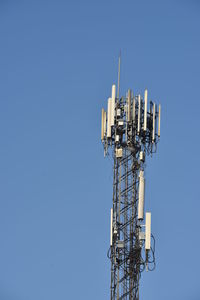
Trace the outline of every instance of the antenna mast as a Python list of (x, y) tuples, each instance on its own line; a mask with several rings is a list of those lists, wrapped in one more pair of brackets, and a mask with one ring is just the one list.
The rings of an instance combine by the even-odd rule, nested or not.
[(120, 74), (121, 60), (121, 49), (120, 52), (118, 66), (118, 84), (117, 95), (117, 99), (119, 99), (120, 84)]
[(111, 210), (110, 233), (110, 245), (108, 255), (111, 262), (111, 273), (110, 300), (139, 300), (139, 281), (142, 271), (146, 269), (152, 271), (155, 267), (155, 241), (151, 231), (151, 213), (147, 211), (144, 217), (145, 183), (145, 160), (148, 155), (156, 152), (157, 144), (160, 138), (160, 124), (161, 106), (157, 107), (155, 103), (149, 100), (149, 111), (148, 108), (148, 93), (145, 89), (143, 98), (141, 95), (134, 95), (130, 88), (124, 97), (119, 98), (120, 74), (121, 52), (119, 59), (117, 98), (116, 95), (116, 86), (113, 84), (111, 95), (108, 99), (108, 107), (107, 112), (102, 108), (102, 115), (101, 138), (104, 148), (104, 154), (112, 153), (114, 162), (113, 175), (113, 201)]

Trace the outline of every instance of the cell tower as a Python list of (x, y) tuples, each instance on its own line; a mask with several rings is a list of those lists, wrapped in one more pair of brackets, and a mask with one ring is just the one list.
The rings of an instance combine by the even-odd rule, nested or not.
[(146, 269), (152, 271), (155, 267), (155, 241), (151, 231), (151, 213), (147, 211), (144, 217), (145, 183), (145, 160), (146, 156), (156, 152), (157, 144), (160, 138), (160, 129), (161, 107), (150, 101), (148, 106), (148, 93), (145, 89), (143, 98), (140, 94), (136, 95), (129, 89), (125, 97), (119, 97), (120, 67), (120, 57), (119, 60), (118, 89), (116, 96), (116, 85), (113, 85), (111, 95), (108, 99), (107, 112), (103, 109), (102, 110), (101, 140), (104, 147), (104, 155), (112, 154), (114, 163), (113, 186), (113, 205), (111, 209), (110, 232), (110, 247), (108, 252), (108, 256), (111, 261), (111, 273), (110, 300), (139, 300), (139, 282), (142, 271)]

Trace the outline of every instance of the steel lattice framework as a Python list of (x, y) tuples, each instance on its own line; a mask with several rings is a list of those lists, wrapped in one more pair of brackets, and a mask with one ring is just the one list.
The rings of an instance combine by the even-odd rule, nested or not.
[(151, 101), (147, 112), (147, 89), (144, 93), (144, 99), (139, 95), (133, 95), (132, 91), (128, 90), (127, 96), (119, 98), (119, 91), (116, 98), (116, 88), (114, 84), (112, 87), (112, 97), (108, 99), (108, 109), (107, 114), (102, 108), (102, 118), (101, 139), (103, 143), (105, 155), (111, 154), (114, 162), (113, 171), (113, 205), (111, 212), (110, 247), (108, 252), (108, 256), (111, 261), (111, 275), (110, 300), (139, 300), (139, 282), (141, 273), (144, 269), (153, 270), (155, 266), (155, 244), (153, 236), (151, 233), (151, 213), (146, 213), (146, 222), (144, 225), (144, 191), (145, 187), (144, 182), (145, 157), (150, 154), (154, 153), (160, 137), (160, 117), (161, 109), (159, 104), (158, 111), (156, 104)]

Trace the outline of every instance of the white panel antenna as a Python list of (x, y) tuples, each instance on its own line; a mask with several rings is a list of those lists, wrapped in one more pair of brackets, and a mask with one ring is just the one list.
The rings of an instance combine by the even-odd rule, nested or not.
[(128, 101), (127, 102), (128, 108), (127, 111), (128, 109), (127, 114), (127, 121), (130, 122), (131, 120), (131, 91), (129, 88), (128, 93), (128, 100), (127, 98)]
[(143, 151), (140, 151), (140, 161), (144, 162), (145, 160), (145, 156)]
[(113, 242), (113, 208), (111, 208), (110, 221), (110, 246), (112, 246)]
[(146, 212), (146, 219), (145, 234), (145, 248), (146, 250), (150, 250), (151, 248), (151, 214), (150, 212)]
[(148, 93), (147, 89), (145, 89), (144, 96), (144, 128), (143, 128), (145, 132), (147, 129), (147, 101)]
[(115, 112), (115, 105), (116, 91), (116, 86), (114, 85), (112, 85), (112, 98), (111, 113), (111, 126), (114, 126)]
[(140, 121), (141, 111), (141, 97), (142, 96), (138, 95), (138, 124), (137, 131), (139, 135), (140, 131), (140, 125), (141, 119)]
[(157, 104), (153, 103), (153, 121), (152, 136), (152, 143), (154, 143), (155, 139), (155, 132), (156, 128), (155, 128), (156, 114), (156, 105)]
[(140, 170), (139, 179), (139, 192), (138, 209), (138, 220), (143, 220), (144, 216), (144, 206), (145, 190), (145, 186), (144, 171)]
[(107, 122), (107, 138), (111, 138), (111, 110), (112, 102), (112, 98), (108, 98), (108, 104), (107, 119), (108, 117)]
[(160, 137), (160, 127), (161, 113), (161, 106), (159, 103), (159, 108), (158, 121), (158, 137)]
[(106, 111), (104, 111), (104, 138), (106, 135)]
[(104, 109), (102, 108), (101, 122), (101, 141), (103, 141), (104, 137)]
[(133, 125), (135, 122), (135, 98), (133, 98), (133, 104), (132, 111), (132, 115)]

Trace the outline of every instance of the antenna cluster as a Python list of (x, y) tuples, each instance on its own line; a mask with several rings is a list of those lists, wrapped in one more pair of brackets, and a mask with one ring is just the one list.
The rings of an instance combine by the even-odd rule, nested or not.
[(139, 280), (141, 272), (146, 268), (146, 270), (153, 270), (155, 266), (155, 241), (151, 231), (151, 212), (146, 212), (144, 219), (145, 187), (145, 160), (146, 156), (156, 152), (157, 144), (160, 138), (160, 130), (161, 106), (152, 101), (148, 101), (148, 92), (146, 88), (143, 95), (136, 95), (129, 89), (124, 97), (119, 97), (119, 89), (116, 97), (116, 86), (113, 84), (110, 96), (107, 103), (107, 112), (102, 108), (101, 127), (101, 140), (103, 144), (105, 157), (111, 152), (113, 157), (114, 165), (113, 169), (114, 173), (113, 178), (113, 205), (111, 209), (110, 234), (110, 247), (108, 252), (108, 256), (111, 261), (111, 300), (120, 300), (122, 299), (139, 300)]
[(133, 92), (129, 89), (125, 97), (117, 98), (116, 95), (116, 86), (113, 84), (112, 89), (111, 97), (108, 97), (107, 112), (102, 108), (102, 112), (101, 139), (104, 145), (105, 154), (107, 154), (109, 146), (115, 146), (116, 153), (120, 146), (123, 148), (132, 145), (142, 149), (142, 151), (149, 153), (155, 152), (157, 143), (160, 137), (160, 127), (161, 105), (157, 106), (155, 102), (151, 101), (150, 100), (148, 108), (148, 92), (145, 88), (143, 99), (140, 94), (134, 96)]

